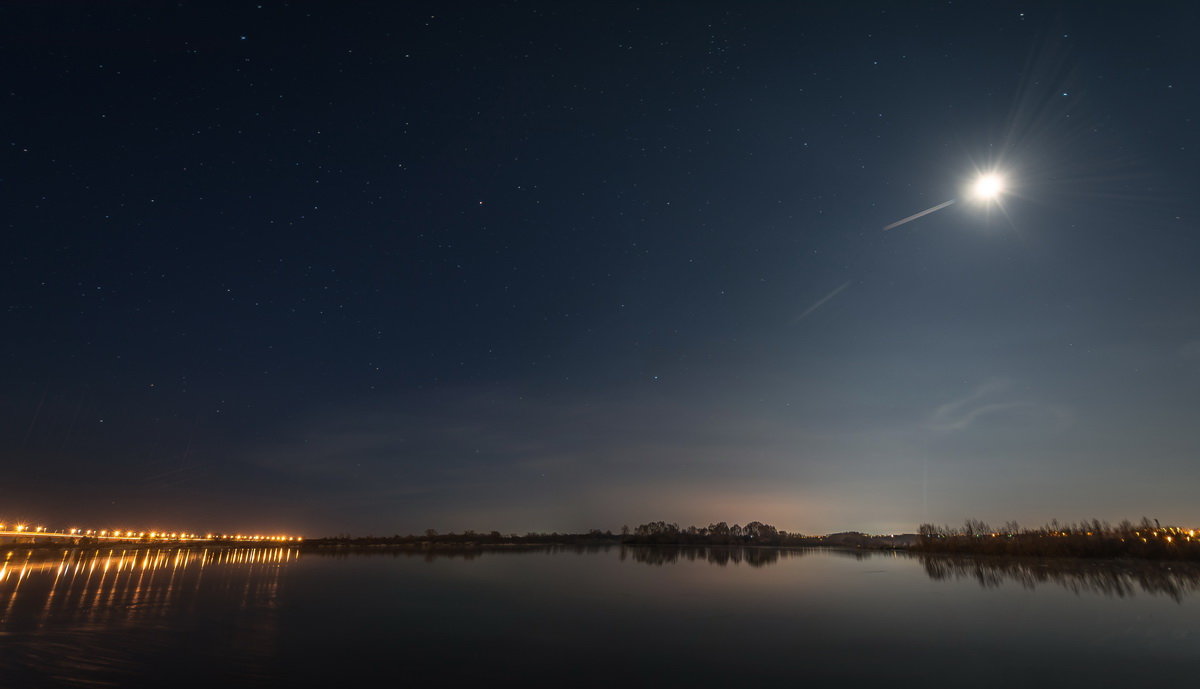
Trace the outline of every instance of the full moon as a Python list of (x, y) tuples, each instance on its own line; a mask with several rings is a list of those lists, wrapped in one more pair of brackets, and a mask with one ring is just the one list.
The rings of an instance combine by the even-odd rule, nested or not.
[(971, 189), (972, 197), (978, 200), (984, 201), (993, 200), (999, 197), (1005, 191), (1005, 184), (1002, 176), (994, 174), (986, 174), (978, 178), (974, 183)]

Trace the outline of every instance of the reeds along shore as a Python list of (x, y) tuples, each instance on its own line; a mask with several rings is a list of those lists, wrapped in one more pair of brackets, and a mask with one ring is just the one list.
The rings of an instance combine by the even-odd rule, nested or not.
[(1130, 558), (1156, 560), (1181, 560), (1200, 561), (1200, 531), (1173, 526), (1162, 526), (1156, 521), (1144, 519), (1137, 525), (1126, 520), (1115, 526), (1097, 520), (1061, 525), (1055, 522), (1039, 528), (1023, 529), (1011, 522), (999, 529), (994, 530), (984, 522), (972, 520), (957, 528), (927, 524), (920, 526), (918, 543), (912, 549), (925, 552), (1042, 557)]

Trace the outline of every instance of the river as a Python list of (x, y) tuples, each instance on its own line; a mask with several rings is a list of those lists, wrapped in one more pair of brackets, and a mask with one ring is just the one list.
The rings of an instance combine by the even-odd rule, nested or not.
[(741, 687), (763, 682), (847, 687), (918, 686), (1026, 687), (1190, 686), (1200, 657), (1200, 570), (1177, 564), (996, 560), (822, 550), (612, 548), (326, 555), (287, 549), (72, 551), (48, 554), (0, 551), (0, 687), (374, 687), (378, 686)]

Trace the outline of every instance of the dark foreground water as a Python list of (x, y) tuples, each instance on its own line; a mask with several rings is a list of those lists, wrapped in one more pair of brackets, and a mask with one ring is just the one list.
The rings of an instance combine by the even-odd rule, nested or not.
[(48, 558), (17, 549), (0, 566), (0, 687), (191, 687), (578, 686), (739, 687), (762, 683), (821, 686), (1107, 687), (1194, 686), (1200, 667), (1200, 572), (1182, 566), (970, 560), (828, 551), (615, 548), (594, 550), (325, 556), (283, 549), (66, 552)]

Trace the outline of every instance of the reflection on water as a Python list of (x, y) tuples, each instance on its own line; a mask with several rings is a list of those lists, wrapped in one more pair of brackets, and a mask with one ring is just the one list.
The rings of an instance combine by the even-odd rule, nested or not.
[[(198, 548), (58, 551), (0, 550), (0, 687), (264, 687), (392, 686), (401, 678), (413, 686), (485, 686), (502, 677), (529, 687), (720, 686), (794, 682), (798, 666), (819, 686), (942, 686), (947, 676), (970, 677), (972, 686), (1007, 688), (1037, 676), (1039, 686), (1144, 686), (1147, 675), (1188, 687), (1198, 656), (1191, 641), (1200, 636), (1195, 610), (1200, 569), (1172, 564), (965, 558), (886, 551), (734, 547), (568, 547), (387, 550), (299, 550)], [(731, 658), (788, 658), (789, 662), (729, 662)], [(620, 657), (597, 673), (579, 673), (604, 659)]]
[[(136, 620), (175, 610), (181, 599), (193, 596), (199, 591), (206, 568), (230, 566), (275, 568), (299, 557), (298, 551), (290, 548), (254, 549), (202, 549), (178, 548), (139, 550), (64, 550), (57, 559), (45, 559), (40, 552), (32, 550), (6, 552), (0, 568), (0, 632), (21, 618), (13, 615), (19, 606), (40, 605), (40, 618), (54, 617), (93, 621)], [(242, 599), (260, 601), (274, 597), (278, 581), (276, 577), (243, 577)]]
[(617, 546), (610, 545), (540, 545), (524, 546), (489, 545), (473, 546), (448, 545), (431, 548), (423, 547), (406, 547), (402, 548), (384, 547), (323, 547), (305, 551), (310, 554), (328, 558), (348, 560), (362, 556), (383, 557), (402, 559), (418, 559), (430, 562), (441, 559), (476, 560), (486, 555), (509, 554), (597, 554), (606, 552)]
[(323, 557), (347, 559), (363, 555), (409, 559), (419, 559), (429, 562), (441, 559), (475, 560), (487, 556), (530, 553), (592, 555), (618, 550), (620, 560), (659, 566), (684, 562), (706, 562), (720, 566), (745, 564), (751, 567), (762, 567), (815, 552), (862, 560), (882, 553), (874, 551), (801, 548), (790, 549), (730, 546), (675, 546), (559, 545), (539, 545), (535, 546), (445, 546), (434, 548), (332, 548), (309, 551)]
[[(629, 559), (634, 562), (658, 566), (688, 562), (705, 562), (718, 566), (739, 565), (744, 563), (751, 567), (762, 567), (778, 563), (782, 559), (789, 559), (803, 557), (808, 551), (804, 549), (790, 549), (714, 546), (665, 547), (661, 546), (638, 546), (634, 547), (622, 547), (620, 557), (622, 561)], [(834, 552), (857, 553), (857, 551), (830, 551)]]
[(621, 548), (621, 560), (630, 559), (634, 562), (653, 565), (675, 564), (681, 562), (705, 562), (719, 566), (738, 565), (745, 564), (751, 567), (762, 567), (818, 553), (823, 555), (860, 560), (866, 560), (873, 557), (888, 557), (907, 556), (896, 551), (883, 551), (817, 548), (787, 548), (720, 546), (634, 546)]
[(875, 557), (917, 559), (930, 579), (937, 581), (974, 580), (983, 588), (996, 588), (1006, 583), (1015, 583), (1031, 591), (1041, 585), (1057, 585), (1076, 593), (1096, 593), (1112, 597), (1126, 597), (1140, 591), (1154, 595), (1165, 595), (1178, 602), (1200, 589), (1200, 566), (1177, 562), (1167, 563), (1144, 561), (1045, 560), (1018, 558), (977, 558), (932, 554), (911, 554), (899, 551), (842, 550), (836, 549), (790, 549), (693, 546), (680, 547), (621, 547), (620, 559), (657, 566), (699, 561), (721, 566), (746, 564), (751, 567), (765, 567), (816, 553), (866, 560)]
[(475, 560), (500, 554), (598, 554), (617, 549), (620, 561), (659, 566), (687, 563), (706, 563), (720, 567), (745, 565), (752, 568), (760, 568), (819, 554), (824, 557), (848, 558), (861, 561), (883, 558), (918, 562), (928, 577), (934, 581), (974, 580), (983, 588), (996, 588), (1007, 582), (1032, 590), (1041, 585), (1057, 585), (1076, 593), (1099, 593), (1107, 596), (1126, 597), (1139, 590), (1179, 601), (1200, 589), (1200, 566), (1183, 563), (1162, 563), (1145, 561), (1043, 560), (1028, 558), (979, 558), (934, 554), (911, 554), (904, 551), (813, 548), (773, 548), (726, 546), (584, 546), (563, 545), (527, 547), (444, 547), (428, 549), (332, 549), (313, 552), (324, 557), (348, 559), (366, 554), (431, 562), (441, 559)]
[(1137, 590), (1154, 595), (1165, 595), (1178, 602), (1200, 589), (1200, 567), (1184, 563), (1170, 563), (1131, 561), (1047, 560), (1015, 558), (977, 558), (922, 554), (917, 556), (929, 577), (938, 581), (971, 579), (984, 588), (995, 588), (1007, 582), (1013, 582), (1032, 590), (1041, 585), (1053, 584), (1077, 593), (1098, 593), (1106, 596), (1123, 598), (1134, 594)]
[(900, 551), (842, 550), (834, 549), (790, 549), (692, 546), (684, 547), (656, 547), (621, 547), (621, 559), (658, 566), (690, 562), (705, 562), (719, 566), (746, 564), (751, 567), (763, 567), (817, 553), (865, 560), (875, 557), (917, 559), (929, 578), (936, 581), (974, 580), (983, 588), (996, 588), (1006, 583), (1015, 583), (1031, 591), (1041, 585), (1057, 585), (1076, 593), (1096, 593), (1112, 597), (1127, 597), (1139, 590), (1152, 595), (1165, 595), (1178, 602), (1200, 589), (1200, 566), (1177, 562), (1169, 563), (1142, 561), (1045, 560), (1018, 558), (959, 557), (946, 555), (912, 554)]
[(1014, 583), (1032, 591), (1040, 585), (1056, 585), (1076, 593), (1096, 593), (1112, 597), (1127, 597), (1139, 591), (1154, 595), (1165, 595), (1178, 602), (1200, 590), (1200, 566), (1177, 562), (1167, 563), (1144, 561), (1045, 560), (1018, 558), (963, 557), (946, 555), (912, 554), (900, 551), (817, 549), (790, 549), (692, 546), (684, 547), (656, 547), (622, 547), (620, 559), (658, 566), (690, 562), (705, 562), (719, 566), (746, 564), (751, 567), (763, 567), (817, 553), (867, 560), (874, 557), (917, 559), (930, 579), (937, 581), (974, 580), (983, 588), (996, 588), (1006, 583)]
[[(0, 550), (0, 655), (0, 686), (72, 686), (76, 684), (121, 686), (132, 673), (146, 673), (155, 667), (146, 661), (147, 653), (163, 658), (162, 676), (168, 676), (167, 658), (175, 658), (184, 644), (227, 656), (248, 676), (255, 676), (262, 652), (273, 647), (273, 610), (277, 604), (280, 575), (286, 565), (298, 559), (299, 551), (292, 548), (180, 548), (162, 549), (72, 549), (56, 552), (33, 550)], [(221, 621), (220, 634), (212, 634), (212, 620)]]

